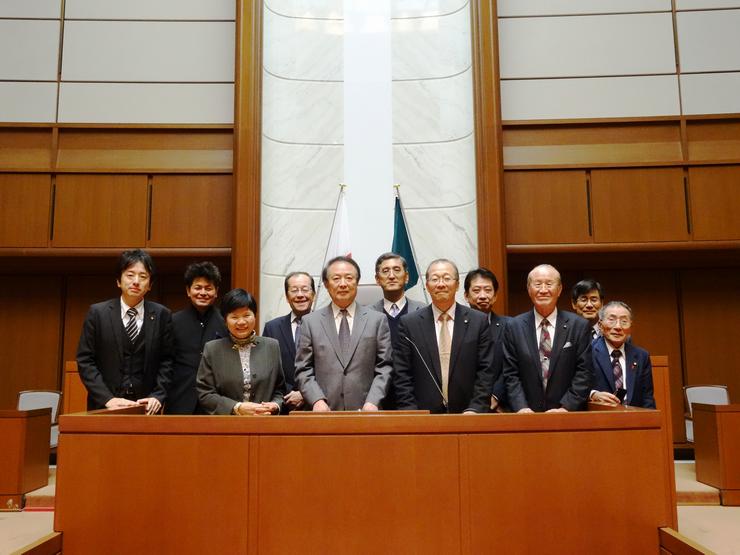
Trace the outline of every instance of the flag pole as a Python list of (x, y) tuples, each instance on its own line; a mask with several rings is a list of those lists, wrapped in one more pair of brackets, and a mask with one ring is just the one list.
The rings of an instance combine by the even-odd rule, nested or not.
[[(327, 257), (331, 241), (334, 233), (339, 205), (344, 191), (347, 186), (345, 183), (339, 183), (339, 193), (338, 195), (329, 236), (325, 250), (325, 253), (322, 262), (321, 270), (323, 271), (323, 266), (326, 262), (326, 257)], [(314, 311), (318, 301), (322, 283), (320, 275), (312, 308)]]
[[(400, 195), (400, 184), (396, 183), (394, 186), (396, 198), (398, 199), (402, 218), (406, 229), (412, 253), (418, 269), (419, 259), (416, 252), (412, 238), (411, 231), (406, 218), (405, 211), (403, 206), (403, 202)], [(427, 304), (430, 302), (428, 296), (426, 288), (422, 282), (422, 290), (424, 295), (425, 301)]]

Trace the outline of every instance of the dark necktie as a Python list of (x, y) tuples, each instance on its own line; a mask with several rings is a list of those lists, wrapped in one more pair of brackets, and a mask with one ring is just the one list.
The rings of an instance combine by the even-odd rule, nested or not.
[(615, 390), (623, 389), (624, 385), (622, 367), (620, 363), (621, 352), (615, 349), (611, 352)]
[(539, 345), (539, 350), (541, 362), (543, 383), (544, 387), (547, 387), (547, 383), (549, 378), (549, 367), (552, 347), (551, 338), (548, 328), (549, 324), (548, 319), (543, 319), (540, 325), (541, 331)]
[(301, 325), (302, 321), (300, 317), (295, 319), (296, 327), (295, 331), (294, 340), (295, 346), (297, 346), (299, 342), (301, 329)]
[(342, 353), (345, 357), (349, 354), (350, 340), (350, 332), (347, 317), (348, 313), (346, 309), (342, 309), (340, 312), (342, 316), (339, 329), (339, 333), (338, 335), (340, 348)]
[(138, 335), (139, 331), (136, 322), (137, 311), (133, 308), (129, 308), (126, 313), (129, 318), (125, 328), (127, 334), (131, 342), (133, 343)]

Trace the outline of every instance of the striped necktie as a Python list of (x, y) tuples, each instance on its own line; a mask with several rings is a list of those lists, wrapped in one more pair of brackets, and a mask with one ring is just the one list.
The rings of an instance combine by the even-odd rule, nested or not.
[(136, 321), (137, 313), (136, 309), (130, 307), (125, 314), (129, 317), (129, 319), (125, 327), (126, 332), (131, 342), (133, 343), (138, 335), (139, 331)]

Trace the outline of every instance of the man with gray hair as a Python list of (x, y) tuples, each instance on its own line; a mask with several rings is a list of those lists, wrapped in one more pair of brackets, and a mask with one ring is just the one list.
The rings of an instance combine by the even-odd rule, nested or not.
[(399, 326), (399, 341), (394, 353), (394, 381), (399, 409), (426, 410), (435, 413), (488, 413), (493, 379), (493, 349), (486, 314), (456, 302), (455, 294), (459, 287), (459, 273), (455, 264), (446, 259), (437, 259), (430, 264), (426, 273), (426, 287), (432, 298), (431, 305), (402, 317)]
[(625, 302), (613, 301), (608, 303), (599, 310), (599, 322), (602, 334), (592, 345), (592, 353), (594, 372), (594, 385), (590, 395), (591, 400), (613, 405), (622, 404), (646, 408), (656, 408), (653, 392), (652, 370), (649, 353), (628, 341), (632, 330), (633, 316), (632, 310)]
[(527, 290), (534, 308), (513, 318), (508, 324), (504, 333), (504, 358), (503, 369), (510, 408), (516, 412), (565, 412), (585, 409), (593, 378), (591, 346), (591, 334), (589, 322), (577, 315), (557, 308), (557, 302), (562, 290), (561, 275), (552, 265), (542, 264), (530, 271), (527, 280)]

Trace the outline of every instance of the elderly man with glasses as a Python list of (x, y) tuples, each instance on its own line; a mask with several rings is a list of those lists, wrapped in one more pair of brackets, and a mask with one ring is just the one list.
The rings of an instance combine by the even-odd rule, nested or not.
[(629, 342), (631, 334), (633, 319), (632, 309), (625, 303), (620, 301), (611, 301), (599, 310), (599, 323), (602, 335), (593, 343), (594, 388), (589, 396), (591, 400), (613, 405), (623, 404), (645, 408), (656, 408), (653, 392), (652, 370), (649, 352)]
[(431, 262), (426, 272), (426, 287), (432, 299), (431, 305), (402, 317), (400, 322), (398, 347), (394, 351), (394, 381), (399, 409), (428, 410), (433, 413), (486, 413), (490, 406), (490, 394), (493, 382), (493, 346), (491, 341), (487, 316), (481, 312), (457, 303), (455, 295), (459, 287), (459, 273), (455, 264), (445, 258)]

